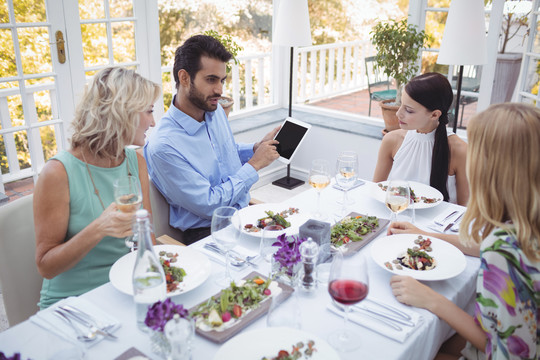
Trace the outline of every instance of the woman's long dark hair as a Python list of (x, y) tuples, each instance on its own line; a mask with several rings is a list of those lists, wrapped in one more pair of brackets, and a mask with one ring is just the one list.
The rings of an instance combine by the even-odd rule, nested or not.
[(446, 127), (448, 123), (448, 113), (453, 101), (453, 95), (452, 88), (446, 77), (439, 73), (429, 72), (418, 76), (412, 79), (405, 87), (406, 93), (415, 101), (422, 105), (430, 111), (440, 110), (441, 114), (438, 126), (435, 133), (435, 140), (433, 149), (430, 179), (430, 185), (440, 191), (443, 195), (445, 201), (448, 201), (449, 197), (447, 186), (448, 170), (450, 159), (450, 152)]

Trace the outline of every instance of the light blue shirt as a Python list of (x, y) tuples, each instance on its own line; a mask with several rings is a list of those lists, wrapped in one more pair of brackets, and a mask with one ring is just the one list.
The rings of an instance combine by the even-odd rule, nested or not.
[(236, 144), (226, 115), (220, 104), (215, 112), (205, 112), (205, 121), (200, 123), (174, 106), (174, 97), (170, 108), (152, 132), (144, 148), (144, 154), (152, 181), (170, 204), (170, 214), (169, 221), (172, 226), (183, 230), (210, 226), (213, 210), (221, 206), (232, 206), (239, 209), (247, 206), (250, 200), (249, 189), (259, 179), (256, 171), (247, 161), (253, 156), (253, 144)]

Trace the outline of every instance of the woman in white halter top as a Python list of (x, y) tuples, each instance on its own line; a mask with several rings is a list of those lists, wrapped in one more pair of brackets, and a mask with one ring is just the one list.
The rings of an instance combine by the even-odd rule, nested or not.
[(431, 186), (442, 192), (444, 200), (466, 206), (469, 197), (469, 193), (465, 170), (467, 144), (452, 132), (447, 131), (448, 117), (448, 112), (453, 100), (452, 88), (446, 77), (438, 73), (426, 73), (413, 78), (405, 87), (402, 93), (401, 104), (397, 114), (401, 129), (390, 132), (383, 138), (374, 175), (373, 181), (378, 182), (393, 179), (397, 179), (420, 182)]

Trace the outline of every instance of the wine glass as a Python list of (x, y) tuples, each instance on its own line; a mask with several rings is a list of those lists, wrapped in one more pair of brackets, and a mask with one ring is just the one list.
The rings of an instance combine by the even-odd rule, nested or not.
[(228, 287), (233, 279), (230, 274), (230, 252), (236, 245), (239, 232), (240, 221), (238, 211), (235, 207), (223, 206), (214, 210), (211, 223), (211, 236), (216, 243), (225, 250), (225, 259), (226, 269), (225, 273), (221, 273), (216, 279), (216, 283), (224, 287)]
[(266, 262), (271, 263), (271, 259), (274, 254), (279, 248), (272, 245), (277, 241), (277, 237), (283, 233), (284, 233), (284, 227), (278, 223), (273, 225), (269, 225), (265, 227), (262, 231), (262, 235), (260, 245), (260, 255)]
[(410, 202), (410, 188), (408, 182), (400, 180), (390, 180), (388, 184), (385, 201), (386, 205), (392, 212), (391, 218), (391, 222), (396, 221), (397, 219), (397, 214), (405, 210), (408, 206)]
[(341, 213), (338, 213), (338, 216), (343, 217), (347, 214), (347, 206), (349, 203), (348, 194), (348, 190), (355, 184), (357, 176), (358, 168), (358, 157), (356, 153), (351, 151), (343, 151), (338, 157), (336, 164), (336, 180), (337, 184), (343, 188), (343, 193), (342, 206)]
[(363, 300), (368, 295), (369, 279), (365, 257), (353, 256), (345, 257), (341, 251), (337, 251), (334, 255), (329, 276), (328, 291), (335, 302), (337, 307), (344, 311), (344, 326), (330, 334), (328, 340), (332, 346), (340, 351), (352, 351), (360, 346), (359, 335), (353, 330), (348, 328), (348, 318), (351, 306)]
[(326, 217), (322, 212), (320, 207), (320, 203), (321, 191), (325, 188), (330, 184), (330, 179), (329, 164), (327, 160), (321, 159), (314, 159), (312, 163), (310, 170), (309, 179), (309, 183), (317, 192), (317, 211), (313, 214), (313, 218), (321, 220), (325, 219)]
[[(142, 202), (142, 193), (140, 183), (138, 177), (129, 175), (121, 177), (115, 180), (113, 184), (115, 202), (119, 210), (125, 213), (134, 213), (141, 208)], [(132, 235), (125, 238), (125, 245), (133, 252), (136, 248), (136, 239)]]

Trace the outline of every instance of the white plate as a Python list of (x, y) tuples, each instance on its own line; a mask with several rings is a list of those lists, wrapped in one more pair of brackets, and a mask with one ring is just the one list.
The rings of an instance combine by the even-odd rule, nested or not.
[[(158, 257), (161, 250), (178, 254), (178, 261), (170, 265), (181, 267), (186, 271), (186, 275), (183, 281), (177, 290), (166, 294), (170, 297), (185, 293), (201, 285), (209, 276), (211, 272), (211, 263), (207, 256), (196, 250), (188, 247), (176, 245), (155, 245), (154, 251)], [(110, 269), (109, 278), (113, 286), (120, 291), (129, 295), (133, 295), (132, 274), (135, 263), (137, 252), (133, 251), (117, 260)]]
[[(241, 224), (240, 228), (242, 233), (258, 237), (262, 237), (262, 229), (258, 232), (249, 232), (244, 229), (245, 224), (251, 224), (256, 227), (258, 219), (259, 219), (267, 216), (265, 211), (272, 211), (275, 213), (281, 212), (290, 208), (291, 207), (297, 207), (297, 206), (286, 204), (264, 203), (246, 207), (240, 210), (239, 211)], [(289, 216), (285, 219), (292, 225), (284, 230), (287, 236), (297, 235), (299, 232), (299, 227), (305, 223), (309, 218), (309, 214), (306, 210), (299, 208), (299, 212)]]
[(301, 340), (305, 344), (310, 340), (314, 341), (314, 347), (317, 351), (308, 359), (313, 360), (339, 360), (340, 358), (337, 352), (324, 340), (312, 334), (296, 329), (281, 327), (269, 327), (242, 333), (231, 339), (222, 346), (214, 356), (214, 360), (246, 360), (261, 359), (265, 356), (269, 358), (276, 357), (281, 349), (290, 352), (295, 344)]
[(405, 253), (407, 249), (415, 246), (414, 241), (419, 236), (415, 234), (398, 234), (376, 239), (371, 248), (371, 255), (374, 261), (384, 269), (398, 275), (407, 275), (419, 280), (443, 280), (455, 277), (465, 270), (466, 266), (466, 260), (464, 254), (454, 246), (447, 242), (436, 238), (423, 236), (425, 238), (429, 238), (432, 242), (431, 246), (433, 250), (428, 254), (436, 260), (436, 267), (430, 270), (422, 271), (405, 268), (398, 270), (393, 265), (393, 270), (388, 269), (383, 263), (390, 262)]
[[(438, 205), (443, 201), (443, 197), (442, 193), (438, 190), (428, 185), (419, 182), (409, 181), (409, 184), (412, 189), (417, 197), (424, 196), (428, 198), (433, 198), (440, 199), (436, 202), (432, 203), (425, 203), (421, 201), (414, 204), (415, 209), (423, 209), (430, 208), (434, 207)], [(372, 192), (373, 196), (378, 200), (385, 204), (386, 196), (386, 192), (381, 189), (377, 184), (381, 184), (384, 186), (388, 185), (388, 181), (382, 181), (384, 182), (375, 183), (373, 186), (377, 187)]]

